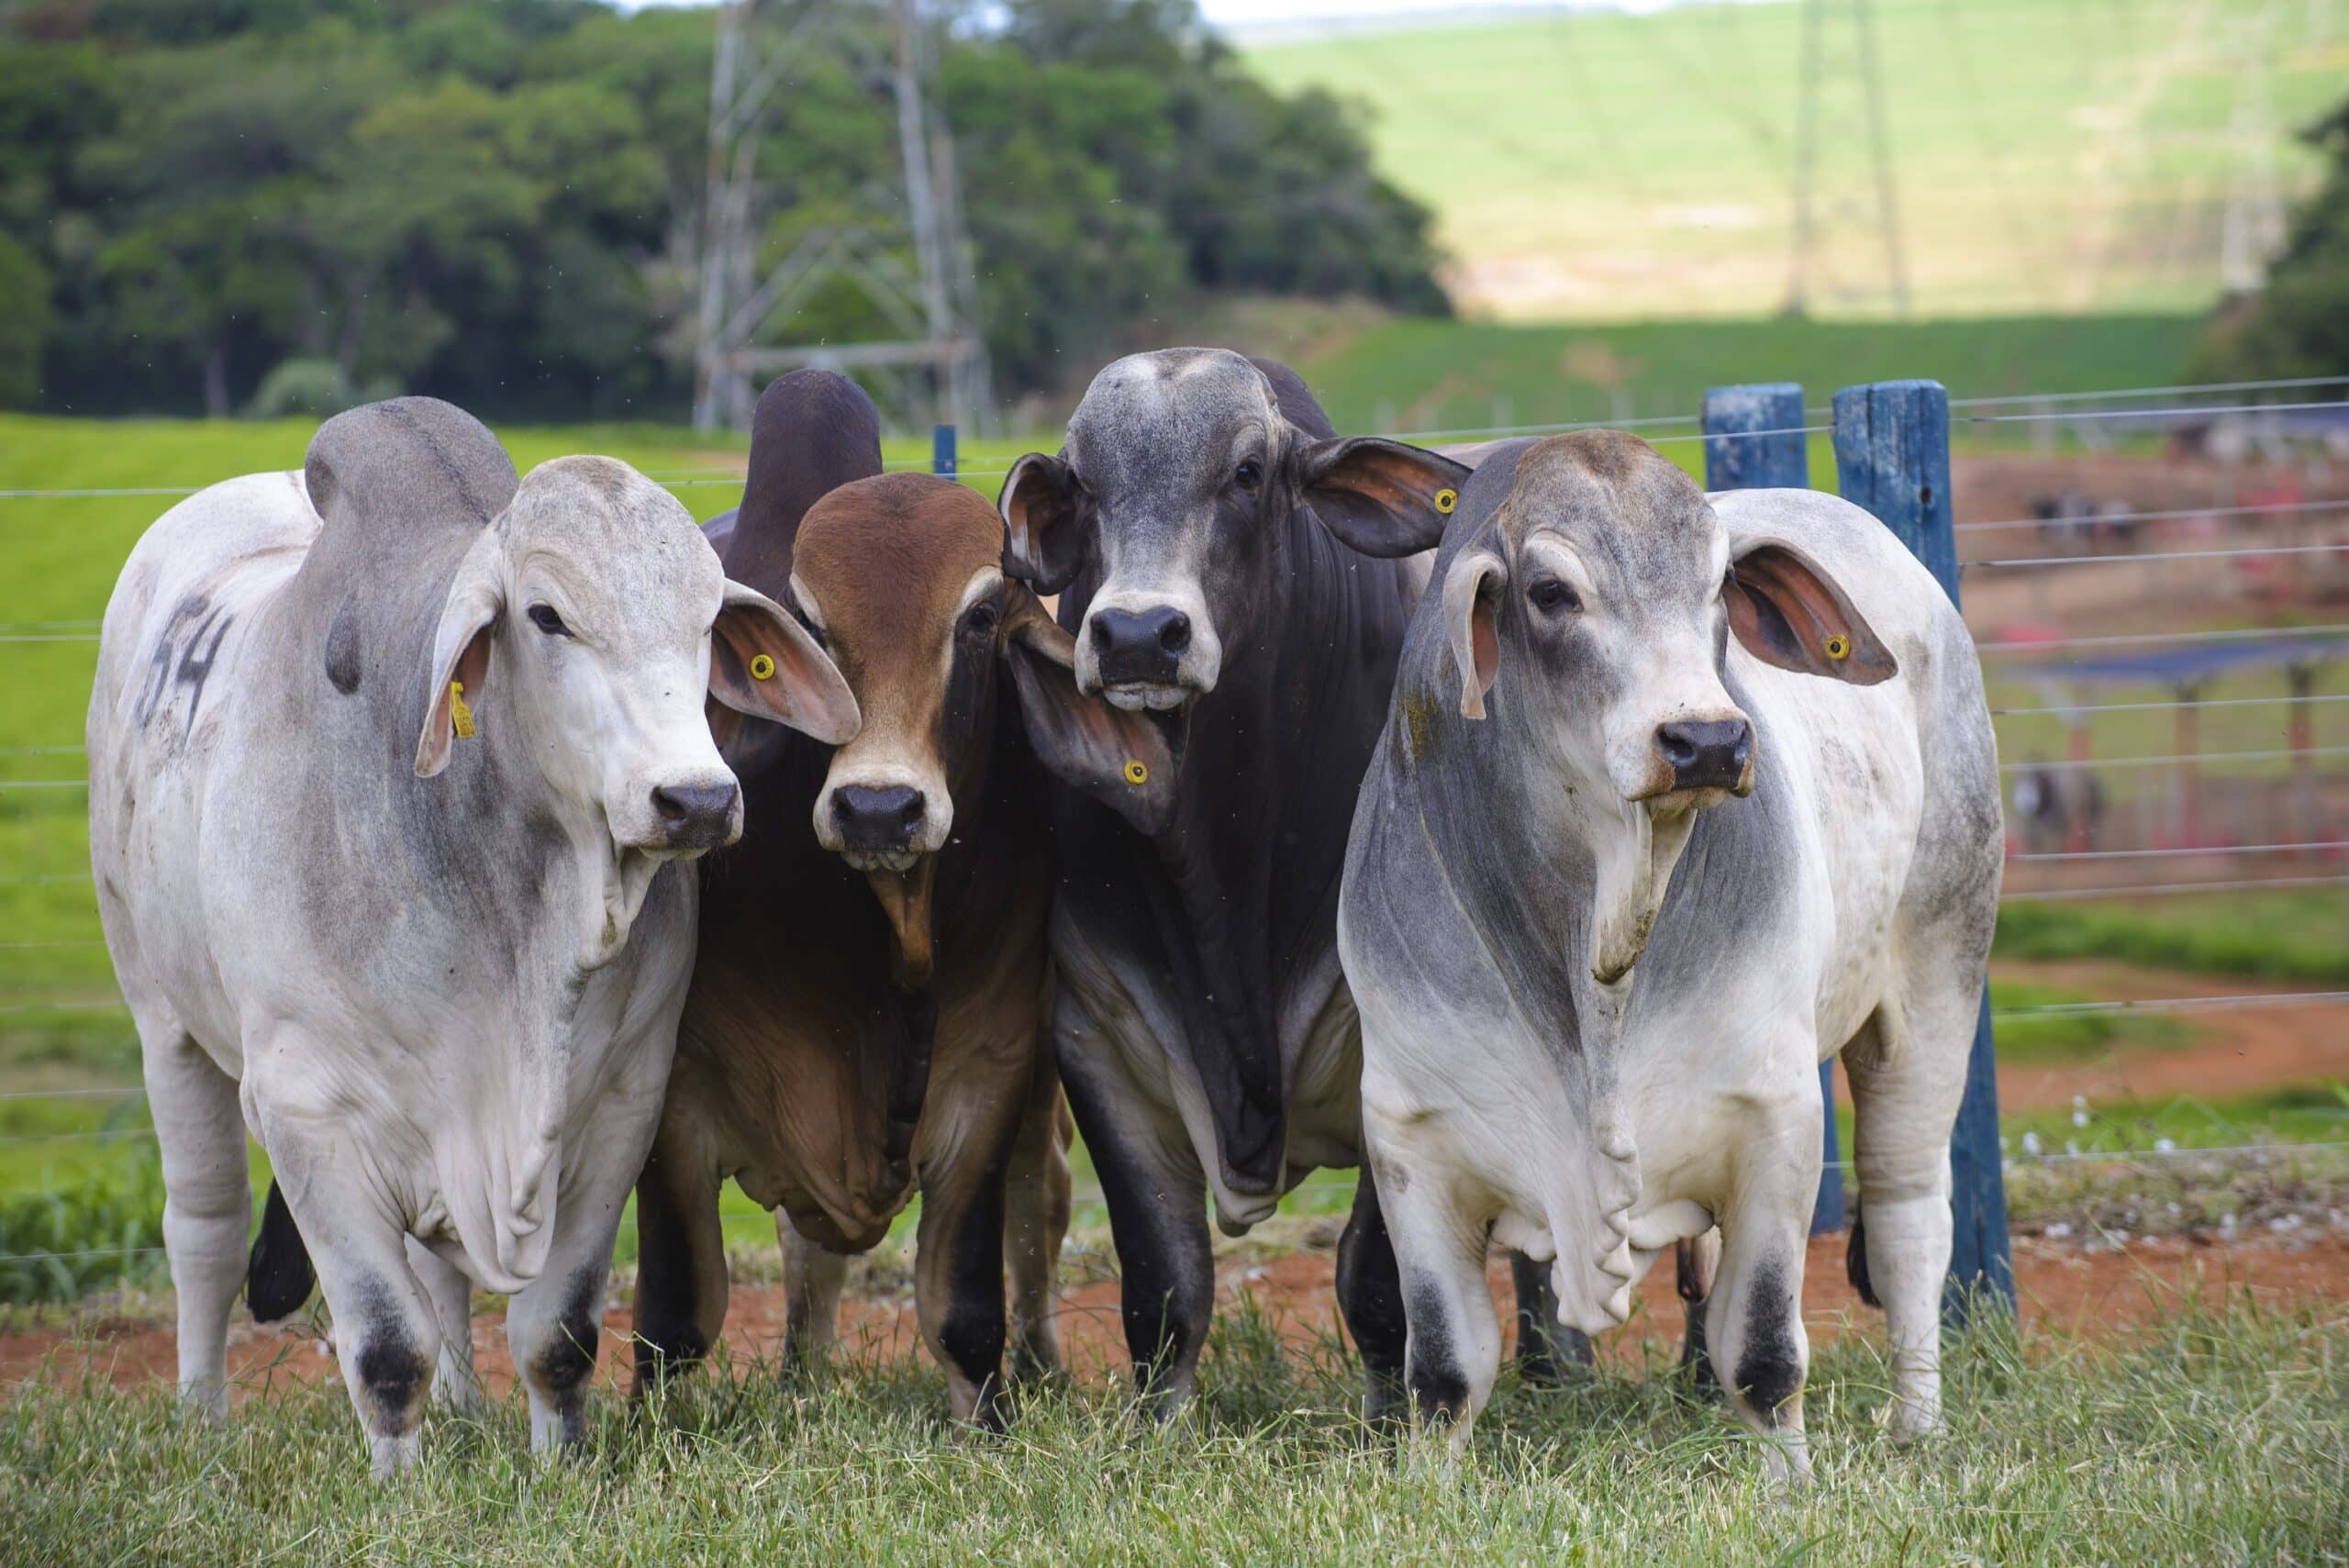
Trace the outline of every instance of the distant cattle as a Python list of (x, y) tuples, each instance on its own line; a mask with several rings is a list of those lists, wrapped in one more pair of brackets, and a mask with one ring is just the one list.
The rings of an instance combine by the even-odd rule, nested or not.
[(228, 480), (173, 507), (131, 552), (106, 613), (87, 729), (94, 873), (108, 945), (139, 1037), (167, 1191), (163, 1234), (178, 1299), (181, 1388), (195, 1404), (223, 1415), (226, 1318), (248, 1264), (247, 1130), (267, 1150), (278, 1184), (257, 1262), (284, 1307), (306, 1296), (315, 1257), (345, 1379), (380, 1474), (411, 1462), (436, 1360), (444, 1398), (471, 1400), (470, 1290), (509, 1292), (508, 1337), (540, 1449), (580, 1440), (617, 1221), (653, 1129), (691, 962), (694, 885), (673, 863), (733, 839), (742, 820), (737, 785), (712, 742), (704, 699), (839, 741), (856, 732), (855, 705), (831, 664), (788, 614), (732, 582), (674, 497), (615, 461), (559, 459), (520, 481), (489, 431), (450, 405), (410, 397), (341, 414), (317, 432), (303, 471)]
[(1009, 1252), (1015, 1370), (1034, 1373), (1058, 1364), (1049, 1302), (1069, 1209), (1066, 1115), (1041, 1033), (1052, 871), (1045, 765), (1150, 821), (1168, 785), (1163, 747), (1147, 722), (1076, 693), (1069, 642), (1026, 586), (1004, 577), (1002, 522), (978, 493), (928, 474), (882, 474), (876, 414), (860, 388), (832, 373), (803, 371), (773, 384), (759, 402), (743, 506), (711, 526), (730, 573), (788, 603), (841, 666), (866, 717), (855, 741), (833, 751), (750, 722), (726, 740), (747, 795), (744, 840), (707, 863), (699, 952), (665, 1115), (639, 1192), (638, 1382), (707, 1353), (724, 1322), (729, 1284), (718, 1197), (729, 1176), (762, 1207), (779, 1209), (790, 1292), (787, 1352), (801, 1359), (831, 1343), (847, 1254), (872, 1247), (919, 1187), (916, 1301), (923, 1340), (946, 1370), (956, 1417), (993, 1421), (1006, 1345), (1005, 1260)]
[(1808, 1226), (1820, 1167), (1817, 1062), (1841, 1052), (1854, 1098), (1860, 1213), (1852, 1240), (1854, 1280), (1890, 1315), (1895, 1430), (1919, 1433), (1939, 1418), (1939, 1305), (1952, 1242), (1949, 1144), (1982, 994), (2002, 854), (1995, 749), (1972, 641), (1949, 597), (1881, 525), (1848, 502), (1805, 491), (1746, 491), (1708, 498), (1674, 465), (1631, 436), (1599, 431), (1499, 447), (1464, 487), (1403, 654), (1390, 713), (1354, 817), (1338, 931), (1363, 1029), (1364, 1130), (1399, 1262), (1409, 1326), (1407, 1383), (1419, 1416), (1464, 1437), (1493, 1385), (1499, 1340), (1484, 1272), (1488, 1236), (1548, 1262), (1564, 1323), (1589, 1333), (1625, 1319), (1633, 1284), (1659, 1254), (1718, 1224), (1722, 1241), (1707, 1318), (1713, 1362), (1740, 1416), (1776, 1440), (1767, 1451), (1780, 1476), (1808, 1476), (1801, 1396), (1809, 1355), (1800, 1310)]
[[(1359, 1162), (1358, 1029), (1335, 951), (1334, 924), (1346, 823), (1384, 714), (1403, 631), (1426, 573), (1403, 540), (1435, 532), (1467, 468), (1391, 440), (1339, 438), (1303, 382), (1284, 366), (1217, 350), (1182, 349), (1120, 359), (1097, 376), (1070, 421), (1063, 451), (1020, 458), (1001, 494), (1011, 571), (1041, 592), (1060, 592), (1059, 620), (1074, 634), (1076, 684), (1153, 726), (1171, 761), (1168, 816), (1154, 830), (1074, 791), (1056, 808), (1060, 879), (1051, 934), (1059, 983), (1054, 1024), (1062, 1074), (1107, 1197), (1122, 1271), (1124, 1330), (1143, 1388), (1177, 1401), (1188, 1393), (1208, 1324), (1214, 1285), (1206, 1204), (1234, 1236), (1271, 1216), (1283, 1194), (1315, 1169)], [(1339, 1257), (1339, 1300), (1370, 1371), (1374, 1410), (1401, 1369), (1404, 1319), (1372, 1184), (1364, 1182)]]

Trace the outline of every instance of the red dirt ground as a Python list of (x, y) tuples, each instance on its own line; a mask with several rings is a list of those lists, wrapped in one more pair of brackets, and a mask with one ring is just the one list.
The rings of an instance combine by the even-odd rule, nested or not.
[[(2291, 1246), (2269, 1240), (2140, 1240), (2124, 1251), (2088, 1252), (2072, 1245), (2019, 1237), (2016, 1262), (2026, 1327), (2103, 1338), (2122, 1337), (2193, 1298), (2244, 1292), (2274, 1308), (2349, 1305), (2349, 1238), (2335, 1233)], [(76, 1388), (93, 1378), (125, 1388), (174, 1374), (173, 1332), (152, 1320), (118, 1318), (86, 1322), (77, 1338), (53, 1332), (0, 1335), (0, 1388), (13, 1392), (31, 1384)], [(1333, 1255), (1305, 1250), (1254, 1262), (1228, 1259), (1219, 1272), (1224, 1299), (1248, 1292), (1292, 1345), (1307, 1347), (1334, 1324)], [(323, 1341), (308, 1329), (277, 1330), (240, 1322), (232, 1329), (229, 1357), (239, 1401), (335, 1381), (335, 1365)], [(1065, 1293), (1059, 1319), (1068, 1360), (1082, 1381), (1097, 1385), (1123, 1362), (1115, 1281), (1098, 1279)], [(1880, 1333), (1878, 1315), (1862, 1308), (1844, 1277), (1842, 1236), (1814, 1238), (1806, 1273), (1805, 1317), (1815, 1342), (1846, 1332)], [(886, 1358), (918, 1352), (910, 1303), (852, 1299), (843, 1308), (842, 1342), (857, 1357)], [(780, 1350), (785, 1300), (779, 1287), (737, 1289), (726, 1332), (726, 1353), (738, 1360), (773, 1360)], [(1603, 1341), (1602, 1354), (1633, 1360), (1643, 1340), (1678, 1340), (1681, 1316), (1668, 1262), (1642, 1283), (1631, 1321)], [(485, 1382), (501, 1397), (513, 1383), (496, 1314), (476, 1317), (474, 1340)], [(617, 1306), (607, 1314), (601, 1376), (613, 1388), (625, 1386), (629, 1314)], [(1496, 1265), (1491, 1277), (1497, 1309), (1508, 1296), (1506, 1268)]]

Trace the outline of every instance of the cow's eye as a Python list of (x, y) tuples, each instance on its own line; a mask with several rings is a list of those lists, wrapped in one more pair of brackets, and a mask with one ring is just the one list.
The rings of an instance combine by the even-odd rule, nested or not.
[(547, 635), (566, 637), (573, 635), (557, 612), (550, 606), (543, 604), (530, 606), (527, 613), (533, 625)]
[(1553, 578), (1542, 578), (1532, 584), (1528, 591), (1528, 598), (1536, 608), (1546, 614), (1559, 614), (1581, 609), (1581, 602), (1574, 589), (1563, 581)]
[(1257, 461), (1251, 459), (1241, 462), (1234, 472), (1231, 482), (1234, 486), (1243, 491), (1253, 492), (1260, 486), (1263, 475), (1262, 466)]
[(971, 607), (964, 619), (965, 629), (976, 636), (989, 635), (995, 630), (999, 619), (999, 611), (995, 604), (984, 601)]

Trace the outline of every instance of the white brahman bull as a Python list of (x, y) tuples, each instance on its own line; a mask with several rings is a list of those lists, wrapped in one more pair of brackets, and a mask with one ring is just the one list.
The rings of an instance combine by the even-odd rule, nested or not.
[(173, 507), (131, 552), (106, 613), (87, 729), (94, 870), (108, 945), (139, 1034), (166, 1181), (165, 1242), (178, 1298), (180, 1385), (192, 1403), (225, 1415), (224, 1330), (247, 1256), (247, 1129), (265, 1147), (285, 1203), (323, 1282), (345, 1378), (381, 1474), (413, 1461), (422, 1399), (438, 1362), (445, 1398), (471, 1397), (470, 1288), (511, 1293), (508, 1340), (530, 1400), (534, 1448), (578, 1441), (616, 1225), (655, 1127), (694, 950), (695, 883), (671, 864), (737, 836), (740, 796), (711, 739), (704, 696), (839, 741), (857, 729), (855, 703), (835, 670), (787, 613), (729, 581), (682, 505), (629, 468), (605, 458), (560, 459), (521, 481), (488, 430), (448, 404), (405, 398), (345, 413), (320, 428), (303, 470), (228, 480)]
[(1624, 1320), (1633, 1284), (1659, 1254), (1718, 1224), (1723, 1243), (1708, 1317), (1714, 1362), (1740, 1416), (1768, 1434), (1776, 1474), (1808, 1476), (1800, 1401), (1808, 1352), (1800, 1311), (1807, 1228), (1820, 1170), (1817, 1063), (1841, 1052), (1855, 1106), (1866, 1281), (1889, 1313), (1897, 1430), (1922, 1432), (1939, 1417), (1938, 1311), (1952, 1240), (1948, 1139), (1961, 1098), (1994, 921), (2001, 848), (1994, 741), (1971, 639), (1947, 595), (1883, 526), (1850, 503), (1808, 491), (1750, 491), (1710, 497), (1643, 441), (1598, 431), (1497, 447), (1464, 487), (1406, 644), (1391, 712), (1354, 815), (1339, 924), (1341, 954), (1363, 1022), (1364, 1135), (1399, 1262), (1408, 1324), (1406, 1380), (1419, 1415), (1464, 1437), (1494, 1383), (1499, 1340), (1484, 1273), (1488, 1237), (1550, 1262), (1562, 1322), (1588, 1333)]

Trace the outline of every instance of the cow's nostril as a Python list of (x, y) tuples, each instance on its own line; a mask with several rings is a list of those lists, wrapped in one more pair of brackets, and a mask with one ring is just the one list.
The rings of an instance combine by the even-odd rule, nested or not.
[(844, 847), (851, 850), (900, 851), (909, 848), (926, 821), (926, 799), (920, 790), (902, 785), (877, 788), (845, 784), (834, 792), (832, 810)]
[(732, 816), (739, 795), (738, 786), (731, 783), (713, 785), (665, 785), (653, 787), (651, 799), (671, 845), (707, 848), (724, 843), (732, 828)]
[(1191, 626), (1186, 615), (1179, 611), (1168, 611), (1160, 624), (1157, 634), (1160, 646), (1167, 652), (1179, 655), (1189, 648), (1191, 638)]

